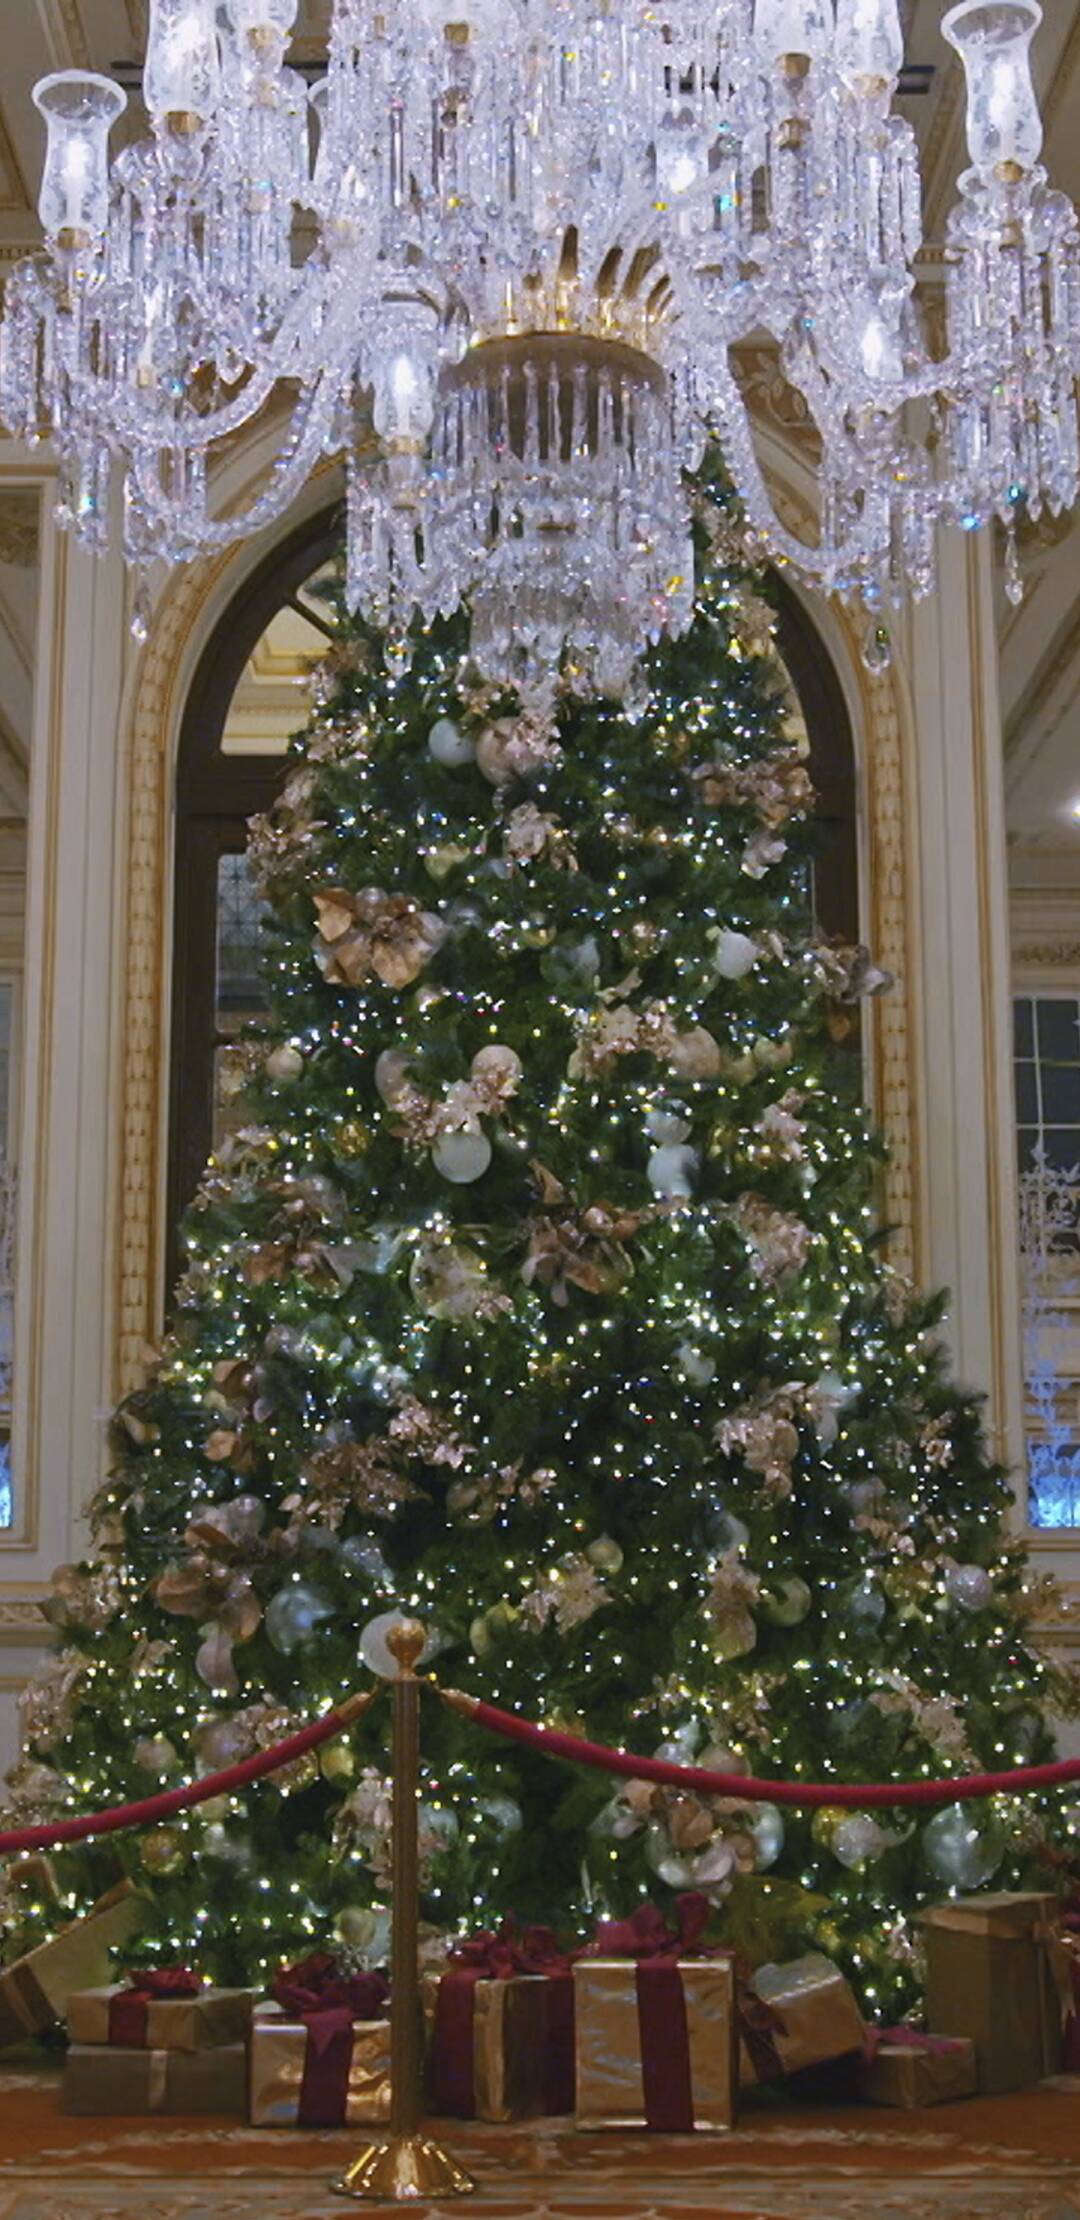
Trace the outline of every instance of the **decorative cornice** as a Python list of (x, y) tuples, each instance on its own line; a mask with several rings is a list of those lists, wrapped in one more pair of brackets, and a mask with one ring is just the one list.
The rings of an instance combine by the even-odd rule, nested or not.
[(1080, 968), (1080, 938), (1064, 936), (1056, 939), (1020, 943), (1012, 948), (1012, 960), (1015, 971), (1036, 971), (1062, 969), (1074, 970)]
[(25, 1644), (50, 1642), (54, 1636), (54, 1629), (45, 1615), (42, 1606), (47, 1592), (43, 1589), (40, 1597), (13, 1598), (0, 1596), (0, 1646), (10, 1647)]

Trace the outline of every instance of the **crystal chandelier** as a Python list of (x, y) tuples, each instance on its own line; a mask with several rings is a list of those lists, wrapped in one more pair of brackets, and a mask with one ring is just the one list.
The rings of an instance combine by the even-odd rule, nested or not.
[[(942, 24), (966, 71), (968, 159), (938, 265), (923, 250), (917, 143), (893, 105), (904, 54), (897, 0), (333, 0), (327, 75), (310, 91), (285, 59), (298, 0), (152, 0), (143, 92), (153, 133), (108, 157), (124, 94), (107, 78), (65, 71), (35, 89), (48, 137), (40, 209), (47, 249), (12, 273), (0, 341), (0, 412), (17, 434), (55, 439), (61, 458), (61, 515), (94, 548), (107, 536), (114, 473), (123, 476), (125, 554), (137, 567), (221, 548), (281, 515), (323, 455), (345, 458), (349, 597), (394, 628), (471, 601), (474, 656), (491, 675), (540, 689), (562, 659), (583, 686), (619, 691), (646, 639), (683, 630), (692, 615), (693, 569), (685, 478), (714, 434), (762, 549), (822, 590), (861, 600), (879, 642), (889, 607), (932, 586), (936, 525), (975, 527), (1066, 508), (1076, 498), (1080, 272), (1074, 208), (1046, 182), (1029, 57), (1039, 0), (959, 0)], [(800, 400), (817, 455), (817, 524), (800, 538), (778, 516), (756, 446), (738, 363), (745, 345), (774, 347), (779, 373)], [(276, 456), (263, 484), (237, 509), (214, 507), (215, 467), (236, 432), (262, 423)]]

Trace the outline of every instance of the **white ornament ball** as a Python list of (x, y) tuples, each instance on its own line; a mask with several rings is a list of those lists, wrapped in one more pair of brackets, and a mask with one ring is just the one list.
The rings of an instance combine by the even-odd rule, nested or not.
[(421, 1802), (418, 1815), (421, 1829), (438, 1848), (444, 1850), (451, 1848), (458, 1838), (460, 1830), (457, 1815), (450, 1806)]
[(780, 1809), (775, 1805), (766, 1803), (756, 1807), (756, 1814), (749, 1830), (755, 1845), (757, 1872), (766, 1871), (773, 1867), (782, 1853), (785, 1837), (784, 1821)]
[(333, 1615), (333, 1607), (328, 1598), (314, 1587), (302, 1582), (291, 1583), (280, 1589), (267, 1606), (264, 1623), (268, 1639), (283, 1655), (288, 1655), (315, 1632), (321, 1623)]
[(284, 1084), (295, 1082), (301, 1075), (304, 1069), (304, 1057), (296, 1047), (288, 1043), (283, 1043), (271, 1050), (265, 1059), (265, 1068), (270, 1078)]
[(715, 1361), (705, 1353), (688, 1342), (678, 1344), (676, 1358), (681, 1375), (691, 1386), (704, 1387), (714, 1379), (716, 1371)]
[(886, 1599), (880, 1588), (868, 1578), (854, 1589), (848, 1603), (849, 1616), (857, 1626), (873, 1627), (881, 1624), (885, 1617), (887, 1608)]
[(759, 945), (749, 936), (731, 929), (720, 928), (711, 936), (714, 948), (713, 965), (719, 976), (732, 980), (740, 980), (748, 974), (760, 955)]
[(965, 1893), (984, 1887), (998, 1870), (1005, 1853), (1005, 1839), (999, 1828), (974, 1816), (974, 1808), (963, 1804), (953, 1804), (936, 1813), (924, 1828), (922, 1840), (926, 1859), (936, 1876), (950, 1887)]
[(657, 1877), (673, 1888), (685, 1888), (691, 1885), (693, 1878), (693, 1868), (690, 1861), (681, 1858), (673, 1851), (667, 1829), (661, 1822), (653, 1821), (648, 1827), (645, 1840), (646, 1861)]
[(399, 1048), (391, 1048), (381, 1052), (376, 1060), (374, 1070), (374, 1081), (377, 1092), (384, 1103), (392, 1106), (399, 1098), (407, 1085), (411, 1058), (406, 1051)]
[(602, 1536), (587, 1546), (585, 1553), (591, 1564), (601, 1571), (609, 1573), (617, 1573), (622, 1567), (624, 1560), (624, 1553), (621, 1547), (612, 1537)]
[(779, 1582), (775, 1588), (762, 1592), (758, 1608), (764, 1617), (776, 1626), (789, 1627), (797, 1625), (806, 1617), (811, 1605), (811, 1589), (800, 1576), (792, 1576)]
[(647, 1174), (650, 1185), (657, 1196), (666, 1200), (682, 1200), (692, 1196), (694, 1175), (698, 1167), (698, 1152), (685, 1144), (674, 1144), (661, 1147), (653, 1151), (648, 1159)]
[(459, 1131), (441, 1135), (432, 1150), (432, 1161), (441, 1175), (454, 1184), (471, 1184), (485, 1173), (492, 1159), (492, 1145), (482, 1132)]
[(832, 1834), (830, 1847), (837, 1860), (849, 1870), (856, 1871), (880, 1857), (896, 1840), (872, 1815), (857, 1812), (846, 1815), (838, 1821)]
[(492, 1824), (500, 1840), (504, 1840), (521, 1831), (524, 1820), (522, 1808), (514, 1798), (503, 1794), (496, 1794), (479, 1801), (477, 1808), (481, 1816)]
[(487, 729), (480, 737), (476, 746), (476, 762), (483, 775), (492, 785), (499, 786), (509, 783), (513, 776), (513, 767), (507, 757), (507, 732), (496, 726)]
[(428, 734), (428, 748), (433, 759), (445, 767), (452, 768), (462, 767), (474, 760), (475, 750), (473, 740), (450, 719), (444, 717), (437, 720)]
[(252, 1753), (253, 1738), (246, 1722), (228, 1716), (213, 1719), (198, 1731), (195, 1742), (199, 1771), (212, 1773), (225, 1769), (241, 1761)]
[(141, 1769), (159, 1778), (164, 1778), (177, 1770), (180, 1762), (177, 1750), (166, 1736), (142, 1737), (134, 1745), (133, 1754), (136, 1762)]
[[(394, 1628), (410, 1622), (410, 1614), (393, 1608), (376, 1616), (362, 1630), (359, 1642), (359, 1654), (362, 1662), (379, 1677), (392, 1680), (399, 1676), (399, 1664), (388, 1647), (387, 1637)], [(438, 1646), (438, 1637), (434, 1630), (429, 1628), (419, 1663), (425, 1663), (434, 1655)]]
[(962, 1564), (949, 1567), (945, 1575), (945, 1588), (951, 1600), (964, 1611), (975, 1612), (987, 1608), (993, 1600), (994, 1588), (991, 1576), (984, 1567), (974, 1564)]
[(346, 1907), (336, 1916), (335, 1929), (342, 1942), (367, 1971), (377, 1969), (388, 1964), (391, 1944), (391, 1916), (389, 1910), (384, 1908)]
[(523, 1066), (520, 1058), (512, 1048), (502, 1043), (493, 1043), (477, 1052), (471, 1063), (471, 1077), (479, 1083), (490, 1082), (509, 1092), (519, 1086), (523, 1073)]

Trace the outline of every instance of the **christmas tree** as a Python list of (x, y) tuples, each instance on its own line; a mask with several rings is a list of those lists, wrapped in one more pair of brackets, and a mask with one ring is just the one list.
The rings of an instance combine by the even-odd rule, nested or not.
[[(239, 1051), (237, 1123), (209, 1166), (186, 1223), (186, 1265), (160, 1361), (114, 1420), (115, 1472), (94, 1503), (94, 1560), (56, 1575), (53, 1609), (64, 1647), (25, 1701), (25, 1750), (10, 1783), (20, 1813), (50, 1814), (128, 1800), (271, 1743), (359, 1684), (392, 1611), (422, 1614), (443, 1681), (604, 1742), (792, 1780), (914, 1779), (1047, 1756), (1046, 1713), (1068, 1693), (1034, 1638), (1038, 1591), (1005, 1523), (1011, 1492), (985, 1451), (976, 1402), (951, 1388), (935, 1338), (939, 1306), (917, 1298), (884, 1262), (874, 1202), (881, 1156), (858, 1099), (857, 998), (886, 984), (862, 951), (825, 944), (807, 909), (814, 802), (763, 599), (718, 492), (698, 498), (698, 612), (688, 637), (651, 652), (633, 705), (578, 699), (564, 671), (547, 706), (493, 692), (466, 663), (460, 618), (400, 644), (344, 616), (277, 808), (253, 829), (252, 854), (268, 900), (268, 1024)], [(936, 1814), (798, 1813), (607, 1781), (480, 1738), (467, 1719), (429, 1707), (421, 1826), (426, 1916), (445, 1928), (516, 1912), (580, 1934), (594, 1914), (692, 1885), (711, 1894), (723, 1930), (758, 1955), (808, 1941), (841, 1955), (871, 2007), (892, 2012), (913, 1993), (911, 1913), (945, 1888), (1032, 1877), (1057, 1823), (1052, 1806), (1012, 1799)], [(330, 1937), (377, 1958), (385, 1947), (390, 1832), (385, 1724), (375, 1715), (318, 1761), (119, 1847), (158, 1908), (152, 1949), (246, 1981)], [(61, 1854), (60, 1891), (69, 1908), (115, 1874), (116, 1841)], [(5, 1905), (12, 1950), (33, 1937), (36, 1879), (13, 1873)]]

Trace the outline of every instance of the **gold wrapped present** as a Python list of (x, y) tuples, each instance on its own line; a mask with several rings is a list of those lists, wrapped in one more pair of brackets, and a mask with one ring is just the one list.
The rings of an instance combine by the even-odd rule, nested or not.
[(102, 2044), (72, 2046), (68, 2051), (62, 2087), (62, 2108), (66, 2113), (85, 2116), (207, 2113), (244, 2116), (247, 2086), (247, 2046), (241, 2043), (208, 2050), (123, 2049)]
[(539, 2116), (547, 2110), (545, 2084), (548, 2047), (548, 1980), (541, 1975), (472, 1978), (469, 1969), (452, 1968), (424, 1976), (422, 1989), (428, 2044), (428, 2084), (431, 2105), (436, 2114), (504, 2123)]
[(860, 2096), (868, 2103), (908, 2110), (960, 2100), (976, 2093), (977, 2077), (975, 2050), (972, 2041), (961, 2037), (917, 2036), (904, 2029), (889, 2030), (873, 2041), (872, 2055), (866, 2058), (860, 2067)]
[[(752, 1978), (742, 2014), (742, 2037), (740, 2047), (740, 2079), (743, 2087), (830, 2061), (862, 2048), (865, 2028), (853, 1992), (839, 1969), (821, 1954), (811, 1953), (785, 1964), (761, 1966)], [(767, 2008), (759, 2023), (754, 2011), (754, 1998)]]
[(279, 2004), (257, 2004), (252, 2017), (250, 2051), (249, 2120), (253, 2126), (294, 2126), (383, 2125), (390, 2117), (390, 2026), (388, 2020), (356, 2021), (332, 2011), (311, 2014), (306, 2020), (293, 2018)]
[(0, 1972), (0, 2047), (23, 2041), (29, 2035), (42, 2032), (64, 2017), (71, 1996), (78, 1991), (108, 1983), (111, 1952), (127, 1944), (140, 1924), (142, 1906), (131, 1882), (125, 1880), (101, 1898), (92, 1911)]
[(576, 2021), (577, 2125), (584, 2130), (643, 2128), (657, 2132), (726, 2131), (734, 2126), (736, 2089), (735, 1976), (730, 1956), (673, 1959), (581, 1958), (574, 1967)]
[(78, 1991), (67, 2000), (67, 2032), (71, 2044), (196, 2051), (248, 2041), (253, 2007), (260, 1992), (252, 1989), (224, 1989), (200, 1985), (187, 1994), (154, 1993), (152, 1972), (144, 1976), (135, 1973), (125, 1982)]
[(980, 2093), (997, 2094), (1029, 2086), (1061, 2070), (1063, 2027), (1071, 1996), (1070, 1974), (1057, 1926), (1058, 1898), (1045, 1893), (988, 1893), (947, 1901), (926, 1911), (921, 1917), (927, 1966), (927, 2015), (933, 2027), (945, 2034), (968, 2036), (975, 2045)]

